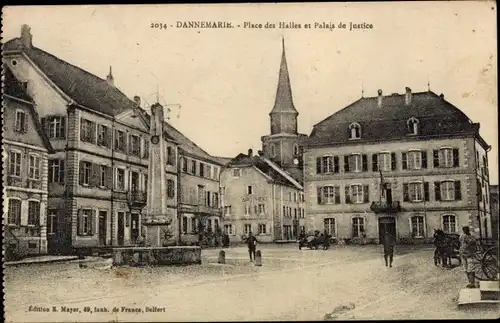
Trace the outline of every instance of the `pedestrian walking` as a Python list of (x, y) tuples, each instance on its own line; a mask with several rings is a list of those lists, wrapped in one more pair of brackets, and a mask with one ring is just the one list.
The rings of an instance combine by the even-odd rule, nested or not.
[(460, 247), (459, 251), (463, 268), (468, 280), (467, 288), (475, 288), (475, 278), (474, 267), (476, 264), (474, 257), (476, 250), (476, 239), (471, 235), (469, 226), (464, 226), (462, 229), (463, 233), (459, 236)]
[(395, 241), (394, 243), (394, 238), (389, 232), (385, 232), (383, 241), (384, 255), (385, 265), (391, 267), (392, 267), (393, 261), (394, 247)]
[(256, 247), (258, 242), (256, 238), (253, 236), (252, 232), (249, 232), (249, 235), (247, 239), (248, 250), (249, 252), (250, 260), (252, 263), (254, 259), (255, 261), (255, 257)]
[(326, 230), (325, 230), (323, 238), (324, 239), (323, 242), (323, 249), (326, 250), (330, 247), (330, 236)]

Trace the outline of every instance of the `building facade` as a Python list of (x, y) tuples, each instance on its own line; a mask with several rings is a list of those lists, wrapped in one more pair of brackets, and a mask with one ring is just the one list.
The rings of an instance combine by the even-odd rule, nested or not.
[(432, 241), (433, 229), (440, 228), (449, 233), (461, 233), (461, 226), (470, 225), (479, 237), (491, 237), (491, 222), (489, 202), (484, 199), (482, 187), (489, 187), (487, 159), (488, 146), (479, 134), (479, 125), (474, 123), (456, 107), (432, 92), (413, 93), (406, 87), (406, 94), (383, 96), (380, 89), (377, 97), (362, 98), (315, 125), (308, 139), (304, 155), (304, 182), (307, 222), (311, 229), (325, 230), (336, 237), (353, 241), (379, 242), (386, 231), (392, 234), (400, 242), (416, 243)]
[(490, 188), (490, 194), (491, 216), (491, 224), (492, 238), (497, 240), (498, 242), (499, 236), (499, 198), (498, 185), (491, 185)]
[(47, 204), (48, 196), (47, 173), (48, 157), (53, 151), (52, 147), (42, 128), (33, 99), (28, 95), (24, 84), (18, 81), (14, 76), (10, 68), (4, 64), (3, 109), (2, 127), (3, 137), (2, 143), (3, 153), (3, 179), (4, 212), (5, 248), (7, 260), (30, 255), (47, 254), (47, 236), (52, 233), (53, 224), (47, 218)]
[(251, 149), (248, 154), (239, 154), (222, 170), (220, 183), (221, 187), (221, 197), (223, 209), (224, 230), (230, 237), (230, 242), (241, 242), (251, 231), (260, 242), (295, 241), (300, 233), (305, 231), (305, 216), (303, 188), (292, 176), (283, 170), (260, 151), (258, 156), (254, 156)]

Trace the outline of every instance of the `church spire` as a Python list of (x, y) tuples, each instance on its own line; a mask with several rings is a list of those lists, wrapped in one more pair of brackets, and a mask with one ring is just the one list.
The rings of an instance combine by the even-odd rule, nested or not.
[(294, 106), (292, 96), (291, 86), (290, 81), (286, 59), (284, 37), (282, 37), (282, 55), (279, 73), (279, 76), (277, 89), (275, 103), (273, 108), (270, 114), (285, 112), (291, 112), (298, 113)]

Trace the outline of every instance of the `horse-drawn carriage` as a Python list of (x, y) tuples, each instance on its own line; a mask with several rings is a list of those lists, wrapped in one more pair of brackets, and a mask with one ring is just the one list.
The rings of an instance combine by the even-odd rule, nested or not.
[(331, 236), (329, 235), (324, 234), (320, 234), (317, 230), (314, 234), (309, 234), (304, 236), (299, 239), (299, 250), (300, 250), (304, 247), (317, 250), (321, 246), (323, 250), (327, 250), (332, 243), (334, 242)]
[[(476, 279), (481, 280), (498, 280), (499, 269), (498, 254), (498, 240), (492, 239), (478, 239), (476, 245), (476, 250), (473, 261), (474, 261), (474, 270)], [(459, 251), (460, 247), (459, 236), (458, 234), (449, 234), (445, 233), (441, 230), (435, 230), (434, 239), (434, 244), (436, 248), (434, 254), (434, 261), (435, 265), (441, 264), (442, 266), (447, 267), (451, 266), (451, 259), (457, 259), (460, 266), (461, 262)]]

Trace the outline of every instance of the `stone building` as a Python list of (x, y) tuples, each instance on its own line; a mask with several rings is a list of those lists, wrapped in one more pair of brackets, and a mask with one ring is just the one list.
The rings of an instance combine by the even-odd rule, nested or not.
[[(141, 232), (142, 214), (147, 202), (148, 169), (150, 149), (150, 114), (141, 107), (140, 98), (136, 96), (132, 101), (116, 87), (111, 68), (107, 77), (103, 79), (52, 55), (33, 45), (30, 29), (27, 25), (22, 25), (21, 37), (7, 41), (3, 48), (4, 62), (12, 71), (15, 78), (24, 84), (27, 92), (34, 99), (40, 120), (54, 150), (48, 162), (48, 217), (53, 225), (53, 232), (48, 238), (48, 249), (53, 253), (71, 252), (74, 248), (81, 249), (108, 246), (119, 246), (135, 244)], [(213, 158), (165, 121), (168, 151), (166, 171), (171, 175), (166, 183), (168, 192), (168, 210), (177, 218), (177, 209), (181, 204), (180, 159), (183, 155), (200, 160), (211, 160), (213, 165), (220, 166), (217, 159)], [(210, 182), (210, 192), (218, 192), (218, 185)], [(209, 214), (219, 214), (211, 206)], [(186, 180), (187, 185), (198, 185)], [(204, 209), (197, 213), (206, 213)]]
[(41, 125), (35, 104), (32, 97), (27, 94), (25, 82), (21, 83), (16, 79), (7, 65), (3, 65), (4, 70), (2, 102), (2, 122), (3, 174), (2, 178), (4, 191), (3, 196), (4, 200), (3, 205), (6, 259), (8, 260), (29, 255), (47, 254), (47, 237), (53, 234), (53, 219), (47, 219), (47, 201), (48, 197), (47, 176), (48, 155), (53, 153), (52, 146)]
[(491, 212), (491, 216), (492, 238), (499, 240), (499, 198), (498, 185), (490, 185), (490, 198)]
[(441, 228), (447, 232), (460, 233), (462, 226), (470, 224), (479, 237), (491, 237), (491, 223), (489, 202), (484, 196), (489, 185), (487, 152), (491, 149), (479, 134), (479, 124), (473, 122), (460, 110), (445, 100), (443, 95), (437, 95), (431, 91), (414, 93), (407, 87), (405, 93), (384, 96), (380, 89), (377, 97), (361, 98), (315, 125), (307, 141), (304, 157), (304, 185), (306, 201), (307, 226), (313, 229), (326, 230), (337, 237), (356, 241), (364, 237), (369, 241), (378, 242), (386, 230), (402, 242), (416, 243), (431, 240), (434, 228)]
[(251, 232), (255, 235), (260, 242), (295, 241), (300, 233), (305, 231), (305, 221), (304, 198), (301, 185), (289, 174), (268, 158), (261, 151), (256, 157), (250, 149), (248, 154), (239, 154), (222, 170), (220, 180), (223, 211), (224, 230), (230, 237), (230, 242), (239, 242)]

